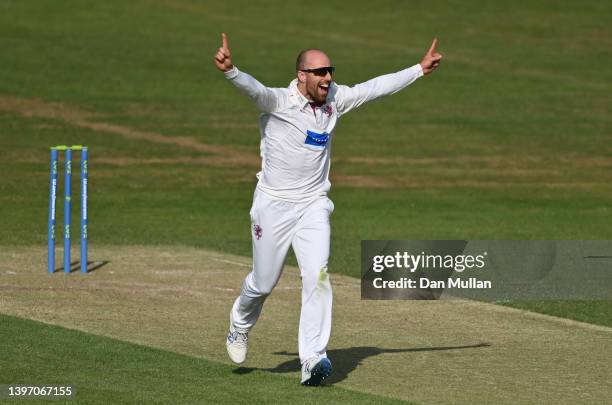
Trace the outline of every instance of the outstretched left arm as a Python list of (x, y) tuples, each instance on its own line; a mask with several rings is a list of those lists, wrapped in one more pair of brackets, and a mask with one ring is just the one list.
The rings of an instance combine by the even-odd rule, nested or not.
[(419, 64), (395, 73), (380, 76), (359, 84), (352, 87), (338, 85), (336, 96), (338, 111), (341, 114), (345, 114), (351, 110), (357, 108), (365, 103), (381, 97), (393, 94), (403, 89), (422, 76), (431, 73), (439, 66), (442, 55), (436, 52), (435, 48), (438, 40), (434, 39), (432, 45)]

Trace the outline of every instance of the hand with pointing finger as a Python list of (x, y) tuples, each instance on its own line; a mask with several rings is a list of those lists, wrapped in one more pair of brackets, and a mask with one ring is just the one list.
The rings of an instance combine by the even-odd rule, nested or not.
[(232, 69), (233, 65), (231, 59), (231, 54), (229, 49), (227, 35), (224, 33), (222, 33), (222, 46), (218, 50), (214, 58), (215, 65), (221, 72), (226, 72)]
[(431, 47), (425, 55), (420, 63), (424, 76), (432, 72), (439, 66), (442, 56), (440, 53), (436, 52), (437, 38), (435, 38), (432, 43)]

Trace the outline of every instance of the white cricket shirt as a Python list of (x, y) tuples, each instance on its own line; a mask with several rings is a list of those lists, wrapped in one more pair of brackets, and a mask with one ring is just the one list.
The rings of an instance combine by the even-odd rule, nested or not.
[(259, 122), (261, 140), (260, 145), (260, 153), (262, 160), (261, 170), (257, 175), (258, 181), (257, 188), (271, 198), (294, 202), (307, 201), (326, 194), (331, 186), (329, 179), (331, 152), (331, 142), (338, 119), (343, 115), (369, 101), (398, 92), (423, 75), (420, 63), (398, 72), (377, 77), (352, 87), (330, 83), (325, 105), (313, 108), (297, 88), (297, 79), (293, 80), (287, 88), (268, 88), (254, 78), (235, 67), (224, 74), (235, 86), (252, 99), (262, 112)]

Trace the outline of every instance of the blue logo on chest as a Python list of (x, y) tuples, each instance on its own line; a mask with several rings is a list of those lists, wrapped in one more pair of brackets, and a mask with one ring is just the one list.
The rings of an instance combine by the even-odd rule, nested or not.
[(326, 145), (329, 139), (330, 135), (327, 133), (318, 133), (308, 130), (307, 131), (307, 136), (306, 134), (305, 144), (306, 144), (323, 147)]

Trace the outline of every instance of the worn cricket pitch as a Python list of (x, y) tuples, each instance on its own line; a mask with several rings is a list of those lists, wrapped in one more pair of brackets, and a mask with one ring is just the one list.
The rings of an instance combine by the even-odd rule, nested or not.
[[(416, 302), (412, 301), (360, 301), (359, 280), (331, 273), (334, 292), (334, 326), (328, 354), (336, 370), (330, 383), (350, 389), (431, 404), (444, 403), (589, 403), (606, 402), (612, 393), (611, 375), (612, 329), (479, 302), (459, 301)], [(230, 307), (250, 266), (247, 258), (187, 247), (93, 246), (91, 259), (104, 264), (89, 275), (56, 273), (46, 274), (46, 250), (39, 247), (0, 247), (0, 312), (229, 364), (224, 347)], [(240, 373), (260, 369), (298, 379), (297, 340), (300, 294), (300, 280), (296, 268), (286, 267), (281, 281), (267, 301), (258, 324), (251, 333), (249, 358)]]

